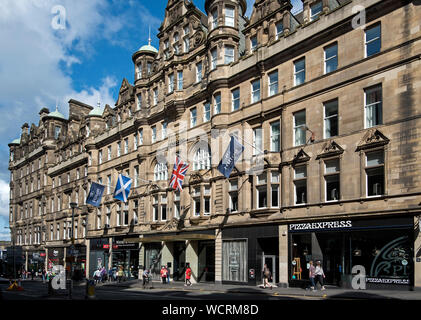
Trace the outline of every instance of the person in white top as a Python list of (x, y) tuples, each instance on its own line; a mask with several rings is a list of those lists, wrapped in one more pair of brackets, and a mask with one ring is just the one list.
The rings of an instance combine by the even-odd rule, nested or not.
[(320, 261), (317, 261), (314, 273), (315, 279), (315, 286), (317, 286), (317, 283), (320, 282), (321, 288), (321, 290), (325, 290), (325, 289), (324, 285), (323, 280), (325, 277), (325, 275)]

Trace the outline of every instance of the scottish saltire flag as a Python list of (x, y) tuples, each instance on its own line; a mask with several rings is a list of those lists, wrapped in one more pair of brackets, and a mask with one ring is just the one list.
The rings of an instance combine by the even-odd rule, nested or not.
[(94, 182), (92, 182), (88, 196), (86, 202), (88, 204), (90, 204), (94, 206), (99, 207), (101, 202), (102, 196), (105, 188), (106, 187), (102, 185)]
[(175, 162), (170, 182), (170, 185), (173, 189), (181, 191), (182, 189), (182, 183), (184, 179), (186, 173), (189, 166), (190, 165), (184, 162), (177, 156), (176, 157), (176, 162)]
[(126, 203), (129, 195), (132, 182), (132, 179), (121, 174), (118, 174), (118, 179), (114, 193), (114, 198)]
[(241, 155), (244, 150), (244, 146), (237, 141), (237, 139), (233, 136), (231, 136), (231, 140), (229, 145), (224, 154), (217, 168), (226, 178), (230, 178), (229, 177), (233, 169), (235, 164)]

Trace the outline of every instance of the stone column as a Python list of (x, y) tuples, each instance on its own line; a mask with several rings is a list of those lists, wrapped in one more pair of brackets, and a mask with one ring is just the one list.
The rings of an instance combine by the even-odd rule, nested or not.
[(139, 265), (143, 267), (141, 268), (139, 268), (138, 277), (140, 279), (142, 279), (142, 275), (144, 270), (145, 270), (146, 266), (144, 265), (145, 261), (144, 257), (145, 253), (145, 248), (143, 243), (141, 241), (139, 251)]
[(215, 231), (216, 235), (215, 244), (215, 284), (222, 284), (222, 230), (220, 229), (216, 229)]
[(283, 18), (283, 22), (284, 34), (287, 35), (291, 32), (291, 24), (290, 26), (291, 16), (290, 18), (291, 13), (288, 11), (284, 13)]
[(280, 225), (279, 228), (279, 285), (282, 287), (288, 287), (288, 225)]
[(186, 263), (189, 263), (190, 267), (192, 271), (192, 276), (191, 280), (192, 284), (197, 282), (198, 274), (199, 270), (198, 265), (198, 241), (192, 240), (187, 240), (186, 251)]
[(44, 268), (47, 273), (48, 269), (48, 249), (46, 246), (45, 251), (45, 255), (46, 253), (45, 259), (45, 263)]
[(414, 224), (415, 228), (414, 241), (414, 289), (418, 291), (421, 291), (421, 234), (420, 229), (421, 215), (417, 215), (419, 216), (414, 216)]
[[(109, 239), (109, 253), (108, 268), (110, 269), (112, 266), (112, 247), (113, 243), (112, 242), (113, 238), (111, 236)], [(104, 264), (105, 266), (105, 262), (104, 260)]]
[(88, 279), (89, 279), (90, 269), (89, 271), (90, 259), (90, 239), (86, 239), (86, 258), (85, 273), (86, 273), (85, 277)]
[(25, 270), (28, 271), (28, 251), (26, 251), (25, 254)]

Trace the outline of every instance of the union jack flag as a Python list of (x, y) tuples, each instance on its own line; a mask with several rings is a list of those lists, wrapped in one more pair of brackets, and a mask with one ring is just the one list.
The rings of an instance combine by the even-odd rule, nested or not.
[(190, 165), (184, 162), (177, 156), (176, 157), (176, 162), (175, 162), (170, 182), (170, 185), (173, 189), (182, 191), (182, 183), (184, 179), (186, 173), (189, 166)]

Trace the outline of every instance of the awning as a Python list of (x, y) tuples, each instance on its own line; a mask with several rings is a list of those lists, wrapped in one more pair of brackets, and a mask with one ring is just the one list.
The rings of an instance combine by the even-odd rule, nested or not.
[(124, 241), (128, 243), (134, 243), (139, 242), (143, 243), (156, 242), (167, 241), (169, 242), (174, 241), (197, 240), (215, 240), (216, 236), (213, 234), (199, 234), (192, 233), (188, 234), (168, 235), (163, 235), (151, 236), (136, 238), (125, 238)]

